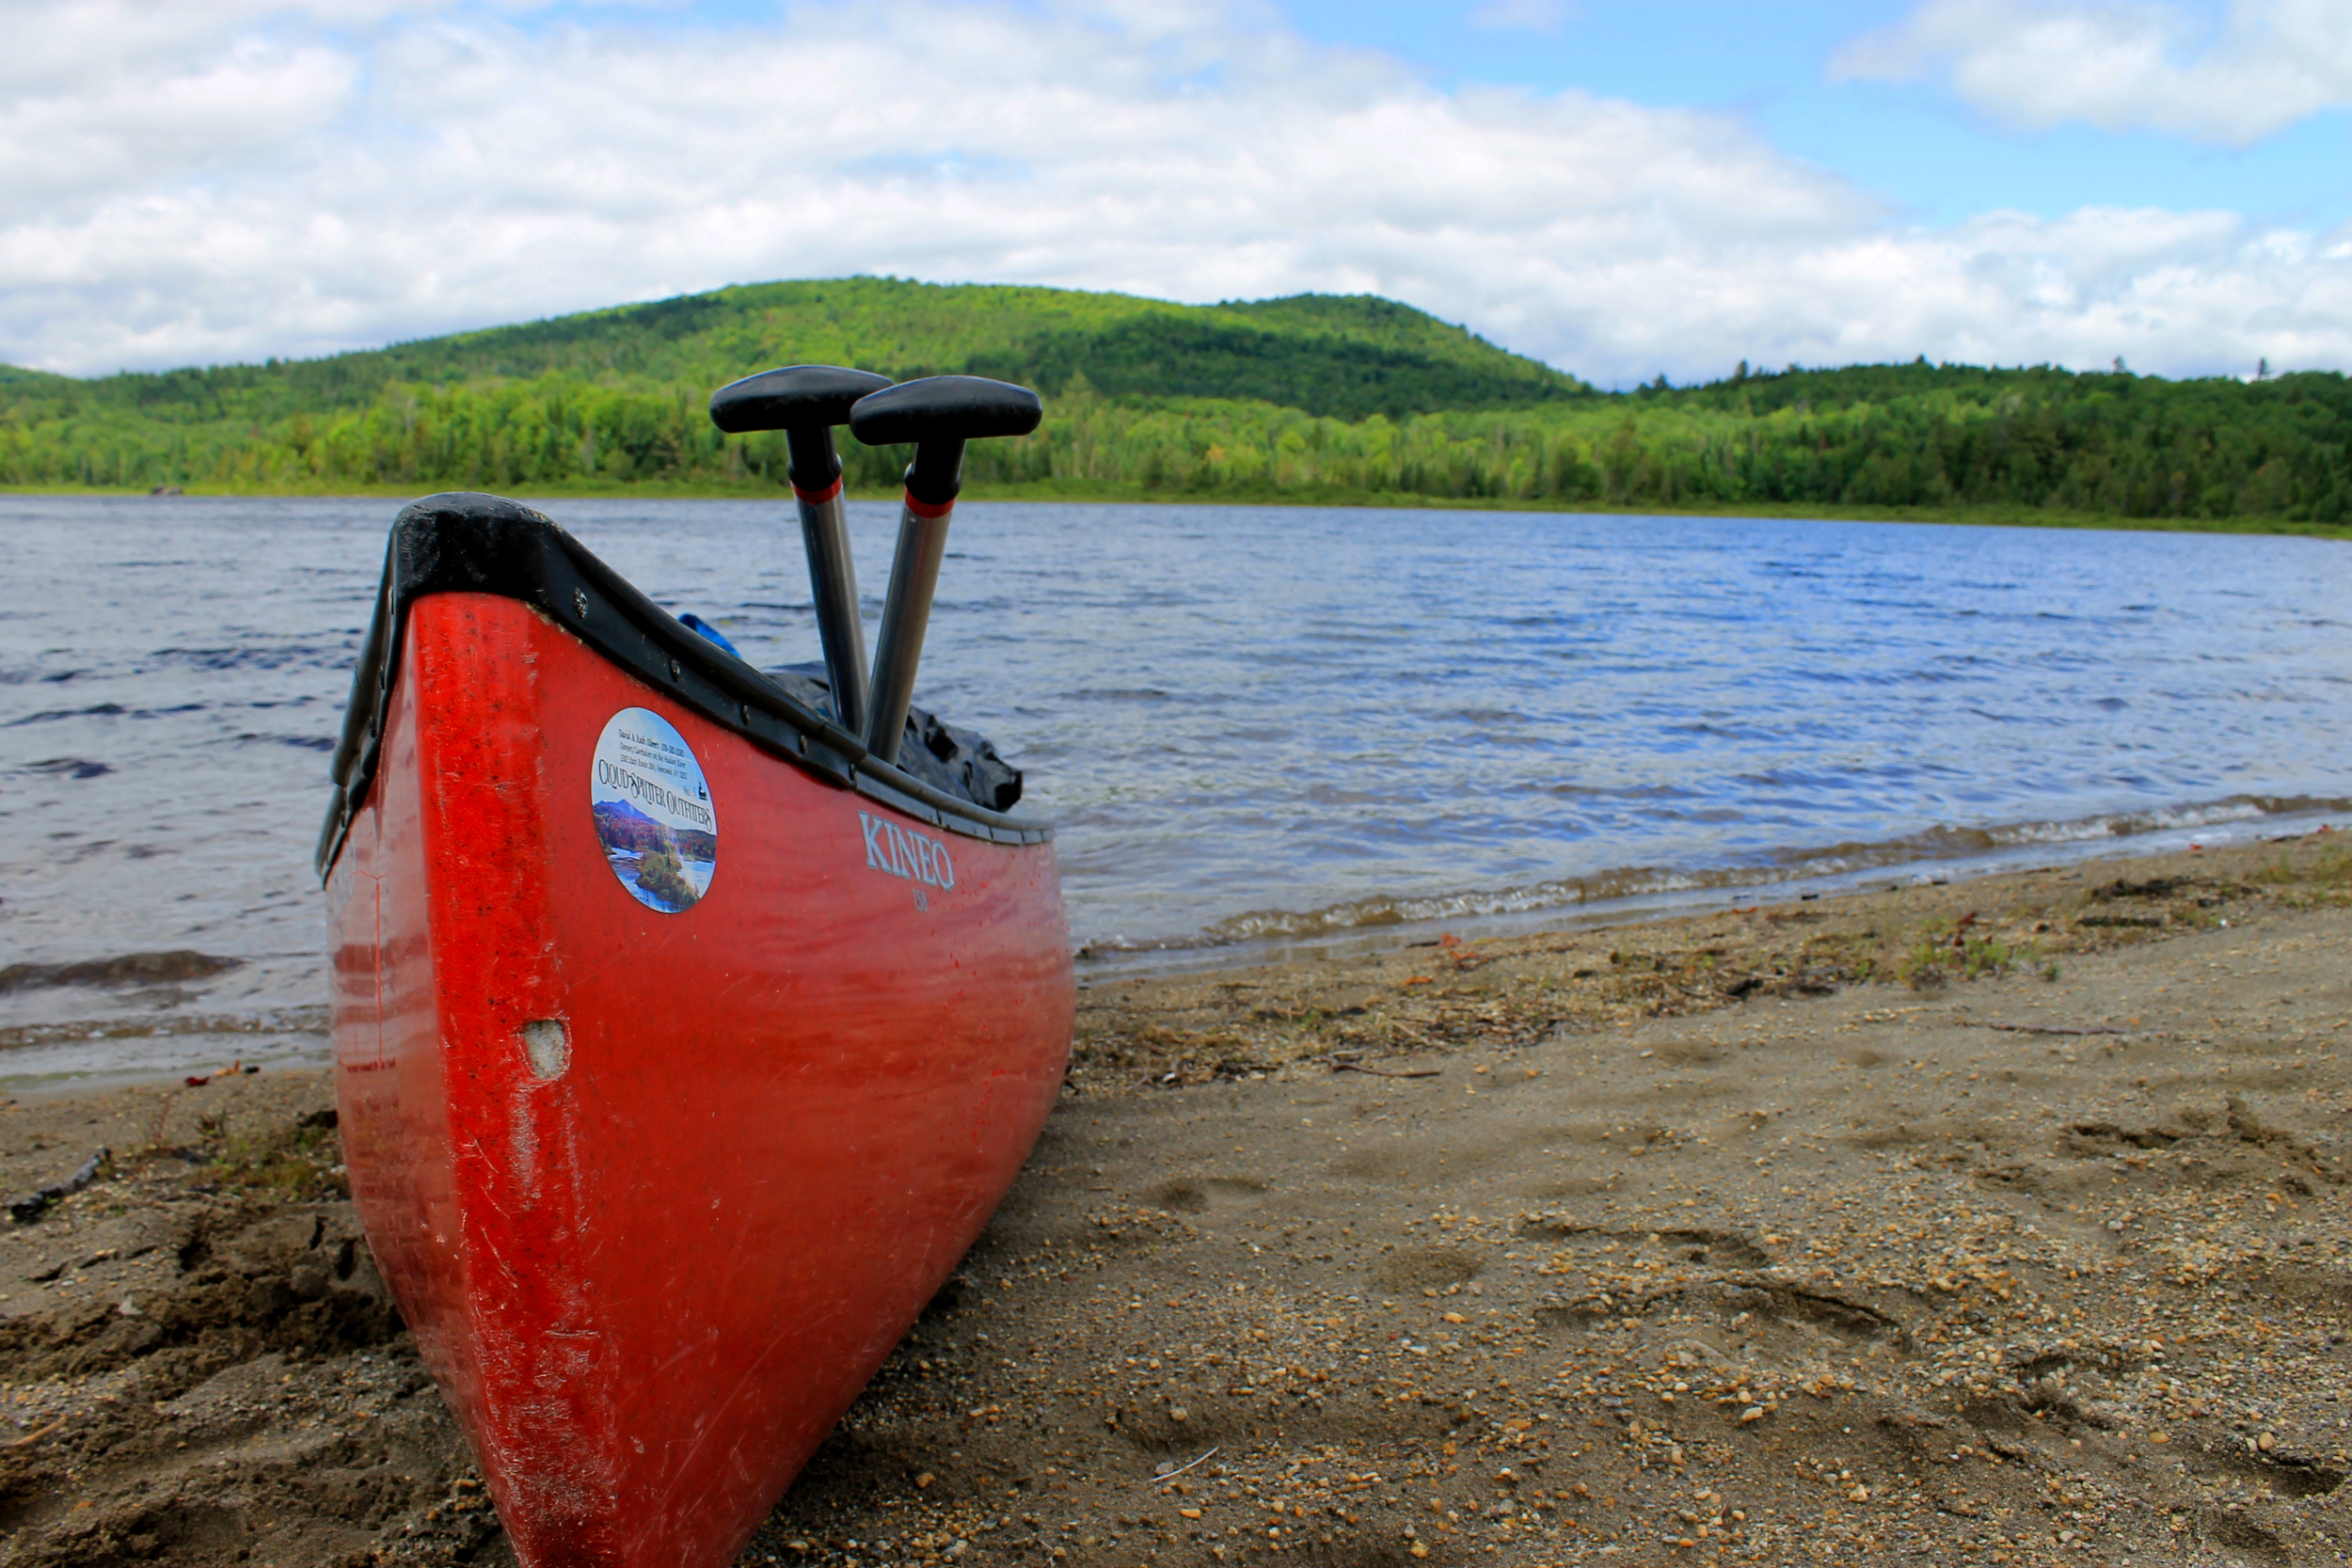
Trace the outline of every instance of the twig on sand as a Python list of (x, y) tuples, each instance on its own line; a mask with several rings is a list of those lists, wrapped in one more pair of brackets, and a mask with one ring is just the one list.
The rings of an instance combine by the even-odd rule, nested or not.
[(1171, 1481), (1196, 1467), (1221, 1450), (1221, 1444), (1213, 1447), (1196, 1459), (1182, 1466), (1154, 1474), (1145, 1484), (1157, 1484)]
[(1983, 1025), (1991, 1029), (2036, 1035), (2075, 1037), (2106, 1036), (2120, 1036), (2125, 1034), (2124, 1030), (2109, 1027), (2069, 1027), (2010, 1023), (1992, 1022)]
[(53, 1206), (66, 1197), (82, 1191), (100, 1177), (111, 1163), (111, 1149), (102, 1148), (72, 1175), (7, 1203), (11, 1218), (18, 1224), (31, 1224), (38, 1220)]
[(1351, 1062), (1332, 1062), (1331, 1066), (1333, 1072), (1349, 1071), (1392, 1079), (1422, 1079), (1432, 1078), (1441, 1075), (1438, 1069), (1393, 1071), (1376, 1069)]
[(67, 1418), (61, 1417), (24, 1435), (0, 1446), (3, 1449), (14, 1449), (26, 1447), (54, 1433), (65, 1425)]

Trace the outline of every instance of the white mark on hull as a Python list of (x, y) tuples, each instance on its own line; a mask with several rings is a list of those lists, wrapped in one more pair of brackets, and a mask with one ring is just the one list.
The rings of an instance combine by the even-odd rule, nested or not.
[(559, 1077), (567, 1069), (569, 1058), (568, 1032), (564, 1022), (559, 1019), (543, 1019), (526, 1022), (519, 1030), (532, 1069), (539, 1078), (550, 1081)]

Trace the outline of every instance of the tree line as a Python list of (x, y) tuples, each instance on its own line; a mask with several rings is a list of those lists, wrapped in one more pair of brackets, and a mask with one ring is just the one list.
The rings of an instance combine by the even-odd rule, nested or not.
[[(1025, 493), (1248, 499), (1452, 499), (1661, 508), (1813, 507), (2046, 509), (2141, 519), (2280, 519), (2342, 525), (2352, 513), (2352, 388), (2335, 372), (2299, 373), (2251, 383), (1919, 364), (1740, 374), (1701, 387), (1566, 395), (1482, 408), (1341, 416), (1246, 398), (1108, 394), (1076, 368), (1049, 394), (1047, 420), (1034, 436), (976, 444), (967, 461), (974, 492), (1016, 485)], [(708, 385), (620, 380), (563, 369), (531, 375), (385, 381), (343, 406), (155, 418), (132, 400), (82, 396), (41, 377), (38, 395), (0, 384), (0, 483), (28, 487), (164, 485), (294, 492), (366, 487), (581, 491), (648, 485), (749, 493), (784, 487), (786, 457), (780, 435), (723, 436), (706, 416)], [(887, 490), (908, 455), (843, 439), (851, 486)]]

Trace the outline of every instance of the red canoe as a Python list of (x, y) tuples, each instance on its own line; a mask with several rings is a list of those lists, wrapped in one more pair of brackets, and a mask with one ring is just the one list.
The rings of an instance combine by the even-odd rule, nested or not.
[(1071, 959), (1050, 833), (887, 767), (780, 686), (672, 619), (538, 513), (490, 496), (429, 497), (400, 515), (335, 773), (340, 789), (320, 850), (333, 920), (335, 1069), (352, 1190), (371, 1242), (425, 1361), (469, 1439), (525, 1568), (718, 1565), (731, 1560), (976, 1237), (1026, 1156), (1063, 1075), (1073, 1009)]

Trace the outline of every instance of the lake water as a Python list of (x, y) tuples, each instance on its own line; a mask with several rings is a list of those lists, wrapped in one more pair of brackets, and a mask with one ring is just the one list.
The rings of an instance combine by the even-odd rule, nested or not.
[[(1395, 939), (1400, 921), (1466, 931), (1871, 879), (1934, 876), (2118, 847), (2285, 832), (2352, 808), (2352, 546), (2294, 538), (1472, 512), (973, 503), (960, 510), (916, 699), (990, 736), (1028, 778), (1025, 808), (1054, 818), (1074, 935), (1103, 963), (1223, 961), (1283, 942)], [(246, 960), (220, 976), (0, 990), (0, 1077), (12, 1084), (316, 1056), (323, 1048), (323, 911), (310, 860), (326, 799), (325, 770), (396, 504), (383, 499), (0, 499), (0, 968), (185, 948)], [(661, 604), (712, 620), (757, 664), (814, 659), (818, 642), (789, 506), (760, 501), (553, 501), (545, 508)], [(894, 506), (851, 505), (871, 634), (894, 531)]]

